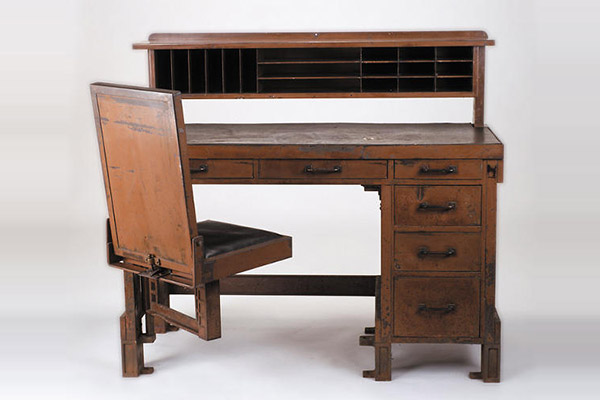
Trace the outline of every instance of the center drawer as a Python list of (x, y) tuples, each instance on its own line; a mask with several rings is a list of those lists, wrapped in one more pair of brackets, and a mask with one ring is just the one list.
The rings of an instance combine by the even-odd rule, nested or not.
[(353, 160), (349, 161), (345, 160), (262, 160), (259, 164), (259, 178), (265, 178), (276, 179), (280, 178), (295, 179), (351, 179), (372, 178), (374, 179), (387, 177), (387, 161)]
[(421, 185), (417, 186), (395, 186), (395, 224), (403, 226), (477, 226), (481, 224), (481, 186), (434, 186)]
[(404, 337), (479, 337), (479, 317), (480, 307), (479, 291), (480, 279), (469, 277), (437, 278), (396, 276), (394, 280), (394, 318), (393, 335)]

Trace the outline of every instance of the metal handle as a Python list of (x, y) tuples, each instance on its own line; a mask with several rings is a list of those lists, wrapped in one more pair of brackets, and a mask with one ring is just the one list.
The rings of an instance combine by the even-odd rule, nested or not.
[(315, 174), (326, 174), (341, 173), (342, 171), (342, 167), (338, 165), (337, 165), (332, 168), (315, 168), (311, 165), (307, 165), (304, 169), (305, 174), (306, 173)]
[(418, 257), (423, 258), (428, 256), (433, 257), (448, 257), (455, 256), (457, 251), (453, 248), (449, 248), (445, 251), (436, 252), (432, 251), (430, 251), (427, 247), (423, 247), (419, 249), (418, 254), (417, 252)]
[(430, 307), (423, 303), (422, 303), (418, 305), (418, 311), (421, 312), (440, 312), (445, 314), (448, 313), (455, 311), (456, 307), (456, 305), (452, 303), (449, 304), (445, 307)]
[(450, 211), (456, 209), (456, 202), (451, 201), (446, 204), (448, 205), (432, 205), (427, 202), (421, 202), (418, 207), (418, 210), (423, 211), (442, 211), (440, 212)]
[(432, 169), (427, 165), (423, 165), (420, 169), (420, 173), (426, 174), (437, 175), (442, 175), (453, 174), (457, 173), (457, 167), (455, 166), (449, 166), (445, 168), (441, 169)]
[(199, 168), (192, 168), (191, 171), (193, 173), (204, 173), (208, 172), (208, 165), (204, 164), (202, 164), (197, 167)]

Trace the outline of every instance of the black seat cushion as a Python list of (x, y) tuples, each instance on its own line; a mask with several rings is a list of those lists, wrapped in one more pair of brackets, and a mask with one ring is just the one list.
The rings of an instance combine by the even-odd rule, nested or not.
[(204, 254), (205, 258), (213, 257), (222, 254), (281, 238), (283, 236), (276, 233), (257, 229), (210, 220), (197, 222), (198, 234), (203, 237), (204, 245)]

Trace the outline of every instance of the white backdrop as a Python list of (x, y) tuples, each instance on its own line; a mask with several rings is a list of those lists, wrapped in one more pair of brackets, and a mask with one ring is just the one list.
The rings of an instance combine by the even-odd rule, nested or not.
[[(487, 51), (486, 122), (505, 143), (505, 183), (499, 187), (498, 271), (498, 308), (505, 325), (504, 383), (492, 390), (470, 381), (460, 387), (499, 395), (521, 393), (518, 385), (534, 381), (547, 390), (548, 372), (534, 374), (538, 381), (525, 372), (555, 363), (566, 388), (585, 388), (585, 371), (598, 364), (597, 336), (600, 330), (599, 269), (600, 176), (598, 102), (600, 55), (597, 50), (599, 5), (592, 1), (324, 1), (188, 1), (22, 1), (0, 9), (0, 220), (0, 311), (2, 316), (0, 349), (9, 354), (10, 365), (0, 378), (19, 385), (3, 385), (12, 398), (42, 393), (22, 389), (28, 380), (52, 383), (50, 392), (63, 397), (93, 389), (99, 397), (110, 381), (113, 396), (139, 388), (119, 379), (117, 318), (123, 307), (121, 273), (106, 267), (104, 251), (105, 204), (88, 85), (97, 80), (147, 86), (147, 53), (130, 49), (133, 42), (145, 40), (151, 32), (340, 31), (483, 29), (498, 43)], [(353, 186), (204, 186), (194, 188), (198, 219), (210, 218), (274, 230), (294, 237), (294, 258), (262, 269), (260, 273), (377, 273), (379, 258), (379, 215), (377, 195)], [(212, 348), (184, 336), (163, 339), (149, 347), (150, 357), (173, 385), (182, 379), (162, 371), (177, 368), (179, 359), (193, 351), (186, 367), (205, 375), (198, 363), (209, 352), (231, 370), (214, 349), (246, 340), (243, 329), (259, 325), (266, 330), (248, 333), (258, 347), (268, 349), (278, 338), (265, 339), (265, 332), (327, 325), (334, 332), (348, 332), (348, 345), (339, 351), (358, 355), (330, 362), (328, 373), (357, 387), (353, 395), (372, 393), (402, 395), (410, 366), (395, 361), (394, 383), (374, 387), (358, 376), (373, 363), (371, 349), (356, 349), (356, 336), (372, 316), (372, 299), (256, 299), (228, 298), (223, 301), (224, 339)], [(223, 100), (186, 102), (185, 122), (389, 122), (470, 121), (472, 107), (470, 99), (326, 99), (320, 100)], [(291, 379), (300, 364), (310, 370), (336, 354), (326, 342), (317, 361), (302, 360), (302, 346), (323, 339), (322, 334), (306, 332), (305, 342), (288, 344), (297, 351), (281, 380)], [(413, 359), (453, 360), (441, 347), (428, 347)], [(460, 350), (456, 368), (473, 369), (478, 358), (470, 351), (463, 366)], [(435, 362), (415, 371), (417, 380), (436, 366)], [(464, 372), (447, 380), (452, 389), (456, 379), (463, 385)], [(86, 377), (67, 386), (75, 370)], [(263, 382), (271, 372), (260, 371), (253, 382)], [(236, 399), (235, 386), (221, 392)], [(435, 397), (435, 387), (417, 387)], [(158, 384), (158, 371), (145, 385)], [(337, 394), (323, 381), (323, 393)], [(442, 367), (430, 379), (445, 377)], [(274, 383), (274, 395), (287, 388)], [(256, 363), (247, 360), (247, 369), (256, 370)], [(528, 348), (535, 348), (539, 357), (529, 355)], [(93, 335), (94, 341), (81, 339), (82, 335)], [(243, 388), (253, 398), (251, 385)], [(266, 357), (258, 349), (253, 357)], [(298, 388), (308, 388), (300, 379)]]

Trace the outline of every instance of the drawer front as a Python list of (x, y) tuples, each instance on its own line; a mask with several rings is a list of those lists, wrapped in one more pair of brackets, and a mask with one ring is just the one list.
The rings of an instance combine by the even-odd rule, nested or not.
[(479, 337), (479, 280), (475, 278), (429, 278), (396, 276), (394, 282), (394, 322), (393, 331), (394, 336), (413, 337)]
[(240, 160), (206, 160), (190, 159), (190, 167), (192, 178), (200, 179), (205, 178), (254, 178), (254, 166), (252, 161)]
[(395, 225), (414, 226), (475, 226), (481, 224), (481, 186), (428, 186), (422, 185), (420, 186), (395, 186)]
[(401, 271), (480, 271), (481, 261), (481, 235), (477, 233), (397, 233), (395, 235), (395, 269)]
[(330, 160), (265, 160), (260, 162), (259, 177), (275, 179), (280, 178), (303, 179), (328, 179), (387, 178), (387, 161), (370, 161), (360, 160), (352, 161)]
[(483, 169), (481, 160), (399, 160), (395, 162), (395, 178), (410, 179), (481, 179), (483, 175)]

